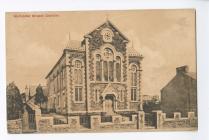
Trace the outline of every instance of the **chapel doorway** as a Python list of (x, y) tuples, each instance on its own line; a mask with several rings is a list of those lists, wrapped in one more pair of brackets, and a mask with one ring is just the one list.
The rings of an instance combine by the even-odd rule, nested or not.
[(114, 96), (110, 94), (111, 95), (106, 95), (105, 98), (105, 111), (107, 115), (113, 115), (114, 113)]

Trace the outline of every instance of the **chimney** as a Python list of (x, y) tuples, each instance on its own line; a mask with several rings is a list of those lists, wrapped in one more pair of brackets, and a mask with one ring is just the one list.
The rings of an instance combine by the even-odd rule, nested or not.
[(176, 68), (176, 74), (185, 73), (186, 73), (190, 70), (189, 69), (187, 65), (179, 67)]

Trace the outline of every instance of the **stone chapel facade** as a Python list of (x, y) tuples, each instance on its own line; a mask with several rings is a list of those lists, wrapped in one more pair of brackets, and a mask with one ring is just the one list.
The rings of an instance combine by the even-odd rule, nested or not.
[(89, 116), (97, 114), (98, 115), (110, 116), (115, 114), (128, 116), (136, 113), (140, 110), (142, 110), (142, 102), (140, 89), (141, 89), (140, 83), (141, 75), (141, 62), (143, 57), (138, 53), (134, 49), (130, 44), (129, 40), (108, 20), (97, 28), (84, 36), (84, 38), (81, 42), (70, 40), (64, 50), (62, 55), (58, 61), (48, 74), (46, 77), (47, 81), (48, 97), (47, 109), (50, 111), (55, 111), (56, 113), (71, 116)]

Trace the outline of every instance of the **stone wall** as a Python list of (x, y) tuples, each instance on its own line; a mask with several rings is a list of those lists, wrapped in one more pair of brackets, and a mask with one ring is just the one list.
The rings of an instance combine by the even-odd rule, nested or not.
[(144, 125), (143, 126), (144, 120), (144, 113), (142, 110), (138, 115), (136, 114), (131, 116), (131, 119), (128, 119), (127, 117), (119, 115), (116, 115), (112, 116), (112, 122), (101, 122), (101, 116), (99, 115), (94, 115), (90, 116), (90, 128), (83, 128), (80, 124), (79, 116), (72, 116), (68, 117), (68, 119), (67, 123), (63, 124), (55, 124), (54, 121), (54, 117), (52, 116), (41, 116), (38, 121), (37, 126), (38, 124), (37, 131), (39, 133), (51, 133), (68, 132), (95, 131), (102, 131), (109, 130), (107, 131), (116, 130), (132, 130), (143, 129)]
[(96, 130), (128, 130), (126, 129), (132, 130), (143, 129), (144, 127), (144, 112), (142, 111), (140, 111), (138, 115), (132, 115), (131, 118), (132, 116), (131, 120), (127, 120), (127, 119), (120, 115), (116, 115), (112, 116), (112, 122), (101, 122), (101, 116), (99, 115), (91, 116), (91, 129)]
[(68, 123), (64, 124), (56, 124), (55, 126), (53, 119), (55, 119), (51, 116), (49, 117), (41, 117), (39, 120), (38, 124), (38, 128), (37, 132), (42, 133), (54, 133), (58, 132), (56, 133), (63, 132), (74, 132), (78, 131), (80, 127), (79, 126), (79, 118), (78, 116), (68, 117)]
[(177, 112), (174, 113), (174, 118), (166, 118), (163, 122), (163, 128), (188, 128), (197, 127), (198, 123), (197, 117), (195, 117), (194, 112), (188, 112), (188, 117), (181, 117), (181, 113)]
[(195, 113), (193, 112), (188, 112), (188, 113), (187, 117), (181, 117), (181, 113), (179, 112), (174, 112), (174, 117), (172, 118), (166, 118), (166, 114), (161, 111), (154, 111), (155, 114), (156, 112), (156, 118), (157, 116), (156, 121), (157, 121), (156, 124), (156, 128), (159, 129), (171, 129), (180, 128), (184, 129), (189, 128), (197, 128), (198, 124), (198, 120), (196, 116), (195, 118)]
[(7, 125), (8, 133), (14, 134), (17, 133), (22, 133), (22, 120), (21, 119), (18, 119), (14, 120), (9, 120), (7, 121)]

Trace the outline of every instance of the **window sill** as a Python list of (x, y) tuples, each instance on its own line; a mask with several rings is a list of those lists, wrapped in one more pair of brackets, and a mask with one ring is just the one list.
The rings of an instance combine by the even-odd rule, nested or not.
[(140, 101), (130, 101), (133, 103), (138, 103)]
[(73, 102), (79, 104), (86, 103), (84, 101), (75, 101)]
[(118, 82), (114, 81), (116, 82), (112, 81), (92, 81), (92, 83), (105, 83), (103, 84), (107, 83), (105, 84), (112, 83), (121, 84), (125, 84), (127, 82)]

